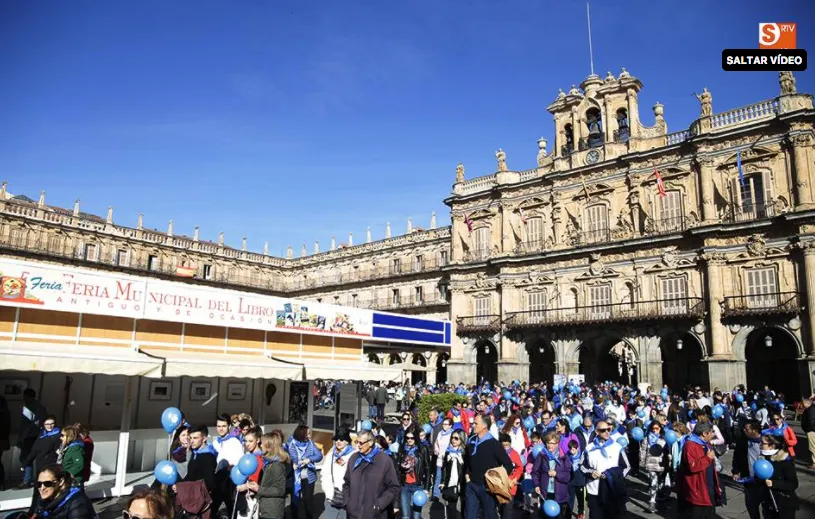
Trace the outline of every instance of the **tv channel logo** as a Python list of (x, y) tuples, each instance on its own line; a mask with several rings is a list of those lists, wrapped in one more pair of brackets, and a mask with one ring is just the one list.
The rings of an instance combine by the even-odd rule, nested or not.
[(759, 49), (796, 49), (797, 23), (759, 23)]

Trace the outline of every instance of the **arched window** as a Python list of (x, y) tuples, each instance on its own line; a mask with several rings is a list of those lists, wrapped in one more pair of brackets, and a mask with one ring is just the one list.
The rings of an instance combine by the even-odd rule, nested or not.
[(573, 128), (571, 124), (566, 124), (564, 127), (565, 142), (562, 148), (562, 154), (565, 155), (571, 154), (574, 150), (574, 133)]
[(586, 122), (588, 129), (588, 134), (587, 141), (588, 147), (599, 147), (603, 145), (604, 139), (602, 128), (602, 122), (600, 110), (596, 108), (591, 108), (586, 113)]
[(627, 111), (624, 107), (617, 110), (616, 115), (617, 124), (618, 128), (615, 133), (615, 142), (624, 143), (628, 141), (630, 136), (629, 120)]

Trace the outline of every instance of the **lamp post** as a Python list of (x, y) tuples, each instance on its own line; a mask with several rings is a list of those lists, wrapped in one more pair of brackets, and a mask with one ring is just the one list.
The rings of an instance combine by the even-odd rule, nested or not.
[(683, 348), (683, 341), (682, 339), (678, 339), (676, 342), (676, 346), (677, 350), (682, 350)]
[(764, 339), (764, 343), (767, 348), (769, 348), (773, 346), (773, 339), (770, 335), (766, 335)]

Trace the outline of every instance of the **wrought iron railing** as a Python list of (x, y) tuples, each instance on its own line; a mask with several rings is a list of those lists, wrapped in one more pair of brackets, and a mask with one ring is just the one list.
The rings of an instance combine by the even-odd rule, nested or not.
[(370, 308), (375, 309), (395, 309), (416, 308), (434, 306), (449, 305), (450, 302), (440, 296), (424, 297), (418, 298), (414, 295), (413, 297), (401, 297), (398, 299), (386, 298), (370, 301)]
[(515, 252), (519, 254), (528, 254), (541, 252), (545, 250), (546, 245), (543, 239), (535, 240), (522, 242), (517, 245)]
[(766, 203), (762, 204), (744, 204), (740, 207), (735, 208), (730, 218), (732, 222), (741, 222), (758, 220), (770, 218), (776, 216), (776, 211), (773, 203)]
[(582, 230), (576, 230), (573, 234), (575, 241), (574, 245), (584, 245), (611, 241), (611, 229), (605, 228), (606, 229)]
[(557, 326), (584, 323), (609, 322), (694, 318), (704, 317), (705, 309), (703, 298), (685, 298), (667, 299), (605, 304), (589, 306), (580, 306), (568, 308), (551, 308), (508, 313), (504, 324), (511, 329), (517, 328), (547, 326)]
[(491, 249), (472, 249), (464, 253), (464, 261), (485, 261), (490, 258), (491, 254)]
[(747, 315), (793, 314), (802, 311), (800, 294), (797, 292), (779, 292), (773, 293), (733, 296), (725, 297), (722, 302), (722, 313), (723, 317), (729, 317)]
[(678, 216), (676, 217), (657, 219), (646, 218), (644, 229), (645, 234), (664, 234), (676, 232), (682, 232), (688, 228), (688, 218), (684, 216)]
[(498, 315), (480, 315), (476, 316), (463, 316), (456, 319), (458, 333), (467, 332), (483, 332), (500, 331), (501, 327), (501, 317)]

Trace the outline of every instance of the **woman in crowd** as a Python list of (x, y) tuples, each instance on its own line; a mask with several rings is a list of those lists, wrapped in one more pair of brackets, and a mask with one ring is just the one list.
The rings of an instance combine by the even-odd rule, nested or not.
[(84, 454), (84, 465), (82, 475), (83, 484), (89, 481), (91, 474), (91, 465), (94, 449), (94, 443), (88, 427), (79, 422), (73, 424), (77, 431), (79, 439), (82, 441)]
[(309, 427), (304, 425), (299, 425), (294, 432), (288, 446), (288, 453), (292, 463), (293, 471), (293, 491), (291, 503), (292, 515), (298, 518), (299, 508), (304, 509), (306, 519), (312, 519), (316, 517), (314, 506), (314, 486), (317, 479), (316, 465), (322, 461), (323, 457), (321, 450), (316, 447), (311, 439), (311, 433)]
[(190, 453), (190, 449), (189, 426), (184, 426), (182, 425), (175, 431), (170, 450), (171, 452), (171, 458), (174, 462), (179, 473), (179, 476), (182, 480), (186, 475), (186, 471)]
[(79, 485), (74, 484), (71, 474), (59, 465), (49, 465), (39, 471), (35, 485), (36, 489), (28, 515), (31, 519), (94, 519), (96, 515), (91, 502)]
[(252, 490), (250, 483), (258, 484), (263, 471), (264, 459), (264, 455), (260, 443), (261, 443), (262, 431), (258, 428), (253, 427), (248, 429), (244, 436), (244, 452), (255, 456), (258, 462), (258, 467), (254, 473), (248, 476), (247, 482), (236, 487), (238, 494), (238, 498), (236, 504), (236, 514), (239, 519), (255, 519), (258, 515), (258, 504), (256, 490)]
[(560, 452), (560, 435), (553, 430), (545, 434), (543, 438), (545, 447), (542, 453), (536, 459), (532, 474), (532, 481), (536, 492), (545, 500), (555, 500), (560, 506), (559, 518), (564, 519), (569, 513), (568, 501), (569, 497), (568, 485), (572, 477), (572, 465), (570, 457)]
[(435, 498), (439, 498), (441, 494), (441, 490), (440, 485), (443, 481), (442, 476), (444, 460), (444, 456), (452, 438), (453, 432), (453, 421), (449, 418), (442, 419), (442, 428), (438, 433), (433, 447), (436, 463), (436, 474), (435, 472), (433, 495)]
[(445, 517), (448, 519), (460, 519), (461, 515), (458, 511), (457, 506), (461, 498), (464, 494), (464, 486), (465, 482), (464, 471), (463, 452), (465, 435), (460, 431), (453, 431), (450, 435), (450, 441), (448, 447), (439, 456), (442, 460), (442, 472), (440, 488), (441, 495), (445, 502), (446, 513)]
[(282, 447), (281, 435), (270, 433), (261, 436), (261, 446), (263, 453), (263, 474), (259, 482), (248, 482), (248, 488), (256, 493), (258, 501), (259, 519), (283, 519), (285, 511), (287, 471), (289, 457)]
[(349, 459), (354, 452), (351, 442), (350, 434), (343, 429), (333, 436), (334, 444), (330, 454), (325, 457), (321, 469), (321, 486), (325, 494), (325, 509), (323, 517), (327, 519), (346, 519), (346, 513), (344, 509), (343, 494), (344, 479)]
[(47, 415), (43, 421), (43, 425), (40, 435), (35, 441), (28, 455), (27, 459), (23, 461), (23, 466), (32, 466), (37, 473), (45, 467), (52, 464), (57, 463), (57, 454), (61, 444), (61, 429), (56, 426), (56, 419), (54, 415)]
[(649, 481), (649, 513), (656, 513), (658, 505), (662, 507), (665, 498), (665, 484), (668, 449), (667, 443), (663, 437), (663, 426), (657, 421), (652, 421), (649, 425), (647, 435), (640, 443), (640, 461)]
[(522, 424), (521, 415), (517, 413), (510, 416), (506, 421), (503, 432), (509, 435), (512, 449), (523, 459), (527, 450), (531, 443), (526, 431)]
[(153, 489), (139, 492), (131, 496), (128, 501), (124, 511), (122, 513), (123, 519), (174, 519), (174, 512), (173, 505), (167, 493)]
[(787, 447), (787, 451), (790, 457), (795, 458), (795, 447), (798, 442), (796, 434), (788, 424), (784, 421), (783, 414), (779, 411), (773, 411), (770, 416), (770, 424), (769, 431), (773, 434), (782, 436)]
[(85, 466), (84, 444), (80, 438), (77, 430), (75, 426), (65, 426), (60, 434), (61, 443), (57, 455), (57, 462), (61, 464), (65, 472), (71, 475), (72, 484), (79, 486), (83, 486), (84, 482), (83, 477), (83, 473)]
[(397, 474), (402, 485), (400, 505), (401, 514), (403, 519), (421, 519), (421, 509), (414, 507), (412, 503), (412, 497), (415, 492), (422, 491), (429, 492), (432, 475), (428, 452), (419, 441), (417, 428), (407, 429), (404, 438), (404, 443), (401, 447), (397, 459)]
[(763, 435), (760, 441), (761, 456), (772, 464), (773, 468), (772, 478), (762, 481), (766, 487), (762, 497), (762, 504), (765, 519), (793, 519), (799, 506), (796, 490), (799, 484), (795, 467), (794, 458), (789, 455), (783, 437), (772, 435)]
[(587, 482), (586, 477), (580, 467), (583, 461), (583, 452), (578, 441), (573, 440), (569, 442), (569, 452), (568, 456), (572, 467), (572, 475), (568, 485), (568, 508), (570, 513), (566, 515), (571, 516), (571, 512), (575, 510), (575, 500), (576, 504), (577, 519), (584, 519), (585, 503), (585, 487)]
[(561, 455), (567, 455), (569, 451), (569, 447), (568, 446), (571, 441), (578, 441), (577, 435), (572, 432), (569, 418), (561, 418), (556, 422), (555, 430), (560, 436), (560, 443), (559, 447)]
[(522, 479), (525, 472), (525, 468), (522, 460), (519, 454), (512, 448), (511, 437), (506, 433), (499, 433), (499, 440), (513, 465), (512, 471), (508, 474), (512, 499), (503, 506), (502, 517), (512, 517), (515, 508), (523, 506), (523, 496), (522, 492), (518, 492), (519, 483)]

